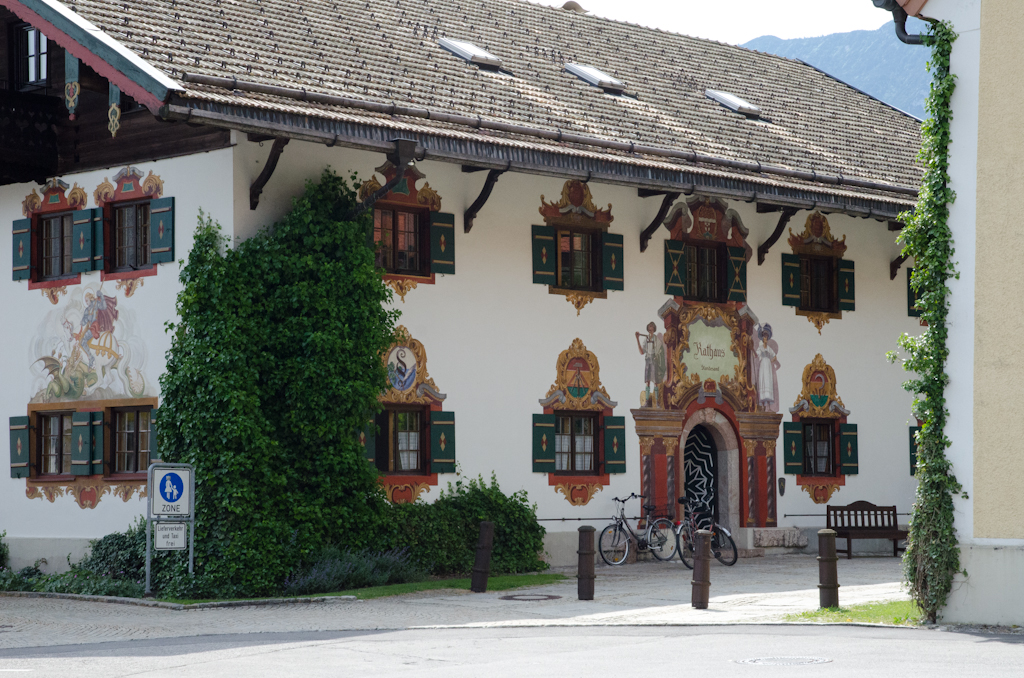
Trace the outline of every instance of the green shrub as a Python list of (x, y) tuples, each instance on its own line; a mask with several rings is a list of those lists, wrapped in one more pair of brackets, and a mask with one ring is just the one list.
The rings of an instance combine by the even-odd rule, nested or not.
[(347, 182), (328, 170), (293, 203), (292, 211), (277, 224), (228, 250), (217, 225), (201, 216), (192, 249), (179, 277), (183, 286), (177, 301), (178, 324), (167, 324), (172, 336), (166, 369), (160, 380), (163, 400), (156, 425), (163, 460), (192, 463), (196, 470), (196, 569), (219, 595), (246, 596), (276, 594), (286, 576), (323, 544), (334, 543), (353, 550), (376, 546), (386, 508), (375, 469), (365, 461), (356, 436), (379, 405), (376, 399), (387, 383), (381, 353), (392, 343), (396, 313), (384, 307), (391, 295), (375, 266), (369, 214), (347, 221), (357, 198)]
[(124, 579), (117, 579), (97, 575), (88, 571), (74, 568), (62, 574), (45, 575), (35, 580), (32, 590), (42, 592), (141, 598), (144, 594), (144, 581), (135, 581)]
[(302, 595), (334, 592), (352, 589), (414, 582), (426, 579), (426, 570), (411, 559), (407, 549), (394, 549), (382, 552), (342, 550), (333, 546), (322, 549), (310, 566), (301, 569), (285, 581), (283, 589), (287, 595)]
[(0, 532), (0, 571), (8, 567), (10, 550), (9, 552), (9, 546), (4, 540), (6, 536), (6, 531)]
[(505, 496), (493, 475), (489, 484), (481, 478), (449, 483), (447, 492), (443, 492), (432, 505), (420, 502), (393, 506), (394, 545), (409, 548), (412, 558), (436, 575), (463, 574), (470, 571), (474, 562), (480, 522), (487, 520), (495, 523), (494, 542), (491, 559), (491, 572), (498, 574), (538, 571), (549, 567), (540, 558), (545, 530), (536, 520), (536, 506), (530, 504), (525, 490)]

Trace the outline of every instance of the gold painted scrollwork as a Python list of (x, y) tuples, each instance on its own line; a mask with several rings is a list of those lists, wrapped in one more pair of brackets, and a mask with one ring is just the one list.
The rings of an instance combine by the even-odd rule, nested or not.
[[(835, 373), (832, 367), (827, 364), (821, 354), (817, 354), (811, 363), (805, 366), (802, 377), (803, 389), (794, 404), (794, 409), (804, 406), (807, 408), (799, 412), (800, 417), (817, 418), (841, 418), (845, 413), (845, 407), (841, 399), (837, 394)], [(822, 375), (823, 379), (815, 377), (816, 373)]]
[(386, 364), (391, 353), (395, 348), (402, 347), (408, 349), (414, 356), (416, 373), (414, 383), (407, 389), (401, 392), (392, 387), (387, 389), (379, 398), (380, 403), (399, 404), (422, 404), (427, 405), (437, 403), (443, 400), (444, 396), (437, 398), (430, 393), (438, 394), (436, 385), (427, 370), (427, 357), (422, 343), (412, 337), (404, 326), (398, 326), (395, 331), (396, 340), (387, 350), (382, 357)]
[(802, 490), (809, 494), (815, 504), (827, 504), (833, 495), (840, 487), (838, 484), (824, 483), (819, 484), (809, 484), (801, 485)]
[(674, 407), (681, 406), (688, 390), (701, 382), (698, 374), (686, 374), (687, 368), (683, 360), (684, 353), (689, 351), (689, 326), (700, 318), (708, 323), (720, 320), (729, 331), (732, 338), (731, 350), (738, 356), (733, 376), (722, 375), (718, 383), (746, 409), (752, 402), (751, 393), (755, 387), (750, 380), (747, 366), (750, 344), (750, 337), (741, 331), (738, 318), (726, 309), (712, 304), (685, 305), (679, 309), (677, 328), (678, 340), (672, 353), (672, 358), (676, 384), (670, 398), (670, 404)]
[(403, 304), (405, 301), (405, 296), (412, 290), (417, 288), (417, 283), (415, 280), (405, 279), (388, 279), (384, 281), (400, 298)]
[[(609, 405), (599, 402), (594, 402), (594, 394), (600, 394), (606, 402), (610, 402), (610, 397), (600, 381), (600, 368), (596, 356), (586, 348), (581, 339), (575, 338), (568, 349), (560, 354), (556, 364), (556, 381), (550, 388), (545, 397), (549, 398), (561, 391), (565, 399), (565, 403), (557, 403), (552, 405), (553, 409), (602, 411)], [(573, 396), (570, 390), (568, 382), (569, 377), (568, 364), (575, 358), (582, 358), (588, 365), (590, 369), (590, 381), (587, 393), (580, 397)]]
[(556, 492), (563, 494), (567, 500), (574, 506), (583, 506), (588, 504), (595, 494), (604, 488), (600, 483), (586, 483), (564, 482), (555, 484)]

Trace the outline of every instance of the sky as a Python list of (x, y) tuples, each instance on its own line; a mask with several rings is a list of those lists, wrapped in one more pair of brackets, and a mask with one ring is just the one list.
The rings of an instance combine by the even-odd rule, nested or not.
[[(873, 30), (890, 21), (892, 15), (874, 7), (870, 0), (594, 0), (577, 0), (589, 13), (616, 20), (626, 21), (678, 33), (740, 45), (761, 35), (773, 35), (782, 39), (810, 37), (855, 30)], [(566, 0), (531, 0), (545, 5), (562, 6)]]

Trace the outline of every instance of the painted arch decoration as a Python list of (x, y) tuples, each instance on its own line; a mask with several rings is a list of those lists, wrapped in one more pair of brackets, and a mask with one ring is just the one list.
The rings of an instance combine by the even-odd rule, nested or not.
[[(857, 435), (857, 425), (847, 422), (850, 411), (844, 405), (838, 393), (835, 371), (825, 360), (821, 354), (816, 354), (812, 362), (805, 366), (802, 377), (802, 389), (790, 411), (793, 421), (783, 424), (784, 464), (784, 473), (796, 475), (796, 482), (811, 498), (817, 504), (827, 504), (840, 487), (845, 486), (846, 476), (859, 474), (859, 461)], [(833, 470), (831, 474), (823, 474), (821, 469), (808, 468), (806, 457), (807, 445), (805, 424), (809, 421), (828, 427), (832, 444), (829, 453), (832, 457)], [(815, 464), (817, 457), (812, 457), (811, 465)]]
[[(396, 503), (412, 503), (438, 483), (438, 473), (454, 473), (456, 460), (455, 417), (454, 412), (441, 410), (447, 396), (439, 391), (428, 371), (426, 350), (423, 344), (412, 336), (405, 326), (398, 326), (395, 331), (395, 340), (382, 357), (387, 369), (388, 388), (380, 395), (379, 402), (386, 407), (412, 408), (424, 412), (425, 432), (421, 439), (430, 451), (429, 467), (420, 473), (381, 473), (379, 480), (389, 501)], [(366, 430), (360, 432), (359, 439), (369, 463), (376, 464), (376, 425), (372, 420)]]
[[(533, 415), (533, 472), (548, 474), (548, 483), (573, 506), (585, 506), (601, 490), (610, 483), (610, 475), (626, 472), (625, 418), (612, 416), (617, 403), (611, 400), (600, 379), (600, 367), (597, 357), (585, 347), (581, 339), (575, 338), (568, 349), (561, 352), (556, 362), (556, 379), (543, 399), (538, 400), (544, 413)], [(593, 413), (596, 424), (592, 437), (593, 473), (572, 474), (556, 471), (557, 437), (556, 427), (559, 414), (574, 413)]]

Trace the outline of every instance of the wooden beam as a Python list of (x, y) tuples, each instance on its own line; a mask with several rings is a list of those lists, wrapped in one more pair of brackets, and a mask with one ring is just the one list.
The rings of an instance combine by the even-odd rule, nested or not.
[(908, 258), (908, 255), (900, 255), (890, 263), (890, 280), (894, 280), (899, 270)]
[(487, 170), (487, 168), (468, 165), (462, 165), (460, 170), (464, 173), (473, 173)]
[(502, 170), (491, 169), (488, 173), (480, 193), (475, 200), (464, 213), (464, 232), (469, 233), (473, 226), (475, 218), (478, 214), (489, 198), (494, 186), (501, 175), (506, 171)]
[(900, 231), (906, 226), (902, 222), (889, 220), (888, 223), (888, 231)]
[[(758, 265), (762, 265), (769, 250), (778, 240), (781, 236), (784, 229), (793, 215), (798, 211), (797, 208), (789, 207), (781, 208), (782, 212), (780, 215), (776, 228), (766, 241), (759, 246), (757, 251)], [(758, 208), (760, 212), (761, 205), (759, 203)]]
[(252, 183), (250, 187), (250, 209), (255, 210), (259, 203), (259, 199), (262, 192), (275, 170), (284, 148), (290, 141), (288, 138), (280, 137), (275, 139), (265, 166), (260, 174)]
[[(668, 212), (671, 206), (679, 196), (679, 192), (664, 193), (664, 197), (659, 211), (652, 222), (640, 235), (640, 252), (645, 251), (654, 232), (660, 227)], [(655, 193), (651, 195), (661, 195), (661, 193)], [(646, 189), (638, 189), (643, 192)]]
[(769, 204), (758, 202), (756, 205), (756, 212), (760, 214), (767, 213), (772, 213), (781, 211), (784, 208), (780, 205)]
[(658, 196), (665, 195), (669, 193), (667, 190), (655, 189), (638, 188), (638, 197), (643, 198), (653, 197)]

